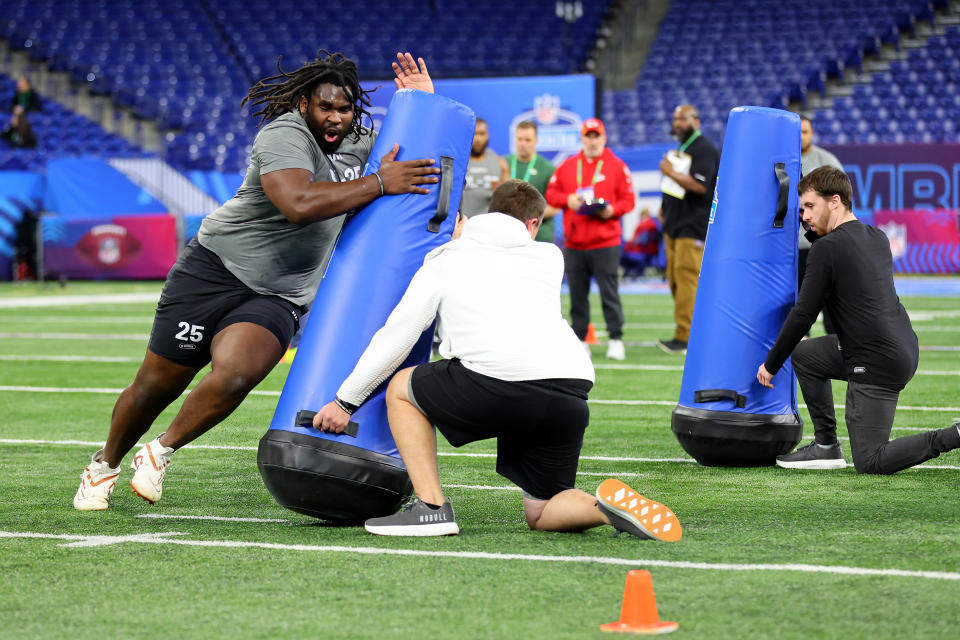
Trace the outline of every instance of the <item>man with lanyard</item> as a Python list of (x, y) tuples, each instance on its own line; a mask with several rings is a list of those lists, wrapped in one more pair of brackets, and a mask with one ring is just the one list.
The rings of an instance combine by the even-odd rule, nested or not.
[[(536, 154), (537, 138), (537, 125), (531, 121), (523, 121), (517, 125), (514, 139), (516, 152), (508, 155), (504, 158), (509, 168), (511, 179), (519, 179), (532, 185), (543, 195), (545, 195), (548, 182), (555, 171), (554, 165), (545, 158)], [(543, 222), (539, 229), (536, 237), (537, 241), (554, 242), (554, 218), (559, 213), (559, 209), (546, 205)]]
[[(847, 466), (838, 441), (831, 380), (847, 380), (845, 417), (854, 466), (859, 474), (892, 474), (960, 447), (960, 419), (948, 427), (889, 440), (900, 392), (916, 373), (919, 357), (918, 341), (908, 316), (895, 291), (889, 242), (883, 231), (861, 223), (851, 211), (852, 185), (842, 169), (826, 166), (814, 170), (798, 184), (803, 221), (821, 238), (810, 249), (807, 273), (796, 301), (765, 361), (758, 368), (757, 381), (764, 386), (773, 388), (772, 378), (790, 356), (815, 429), (815, 441), (775, 460), (779, 467), (798, 469), (843, 469)], [(836, 325), (836, 334), (803, 340), (804, 335), (823, 308), (829, 309)]]
[(662, 211), (663, 229), (667, 262), (667, 278), (674, 301), (675, 332), (671, 340), (658, 340), (658, 346), (668, 354), (685, 353), (689, 336), (710, 210), (719, 164), (719, 152), (701, 133), (699, 115), (692, 105), (679, 105), (673, 113), (672, 132), (681, 144), (677, 150), (664, 155), (659, 167), (663, 175), (661, 186), (663, 192)]
[[(153, 504), (161, 498), (163, 477), (174, 452), (226, 419), (280, 360), (307, 306), (311, 303), (345, 216), (384, 194), (427, 193), (426, 187), (438, 182), (439, 168), (429, 159), (397, 161), (398, 144), (384, 156), (377, 173), (360, 177), (375, 140), (373, 131), (360, 125), (370, 98), (361, 86), (354, 61), (321, 50), (316, 58), (296, 70), (265, 78), (252, 87), (245, 101), (260, 106), (261, 123), (270, 121), (257, 133), (247, 174), (236, 196), (205, 218), (196, 239), (190, 242), (169, 273), (159, 301), (145, 357), (133, 382), (122, 391), (113, 410), (107, 442), (84, 469), (73, 503), (77, 510), (106, 510), (121, 469), (121, 460), (149, 430), (157, 417), (184, 393), (196, 375), (210, 363), (212, 369), (189, 391), (167, 430), (140, 448), (133, 459), (134, 475), (129, 485), (138, 496)], [(422, 59), (417, 64), (409, 53), (399, 55), (393, 64), (397, 87), (433, 91), (432, 82)]]
[(563, 209), (563, 223), (566, 247), (564, 256), (571, 301), (570, 313), (574, 333), (584, 344), (590, 320), (589, 294), (591, 276), (597, 281), (609, 340), (606, 358), (618, 360), (626, 359), (622, 331), (624, 319), (618, 289), (618, 274), (622, 237), (621, 216), (633, 210), (635, 203), (631, 174), (626, 164), (606, 148), (605, 126), (598, 118), (584, 120), (581, 130), (582, 151), (561, 163), (548, 183), (546, 198), (548, 205)]

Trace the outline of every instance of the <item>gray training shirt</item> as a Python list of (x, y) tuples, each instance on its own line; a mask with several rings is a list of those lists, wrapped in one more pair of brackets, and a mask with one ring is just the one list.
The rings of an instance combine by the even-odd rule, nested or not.
[(460, 210), (468, 218), (476, 214), (488, 212), (493, 190), (492, 183), (500, 180), (502, 176), (499, 156), (492, 149), (486, 148), (483, 161), (471, 157), (468, 163), (465, 185), (462, 194)]
[(313, 173), (315, 181), (330, 182), (347, 181), (360, 177), (376, 136), (373, 132), (355, 142), (349, 133), (335, 153), (324, 155), (298, 110), (293, 110), (268, 123), (256, 136), (249, 166), (243, 183), (234, 197), (204, 219), (198, 234), (199, 243), (219, 256), (228, 270), (256, 293), (278, 296), (299, 305), (308, 306), (314, 296), (345, 218), (341, 215), (304, 225), (298, 225), (288, 220), (267, 197), (261, 185), (261, 175), (282, 169), (304, 169)]

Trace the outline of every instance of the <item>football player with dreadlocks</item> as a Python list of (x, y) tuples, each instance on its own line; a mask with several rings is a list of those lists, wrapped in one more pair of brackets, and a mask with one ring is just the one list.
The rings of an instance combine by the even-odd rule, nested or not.
[[(191, 241), (169, 273), (159, 301), (146, 354), (133, 382), (121, 392), (113, 410), (107, 442), (86, 467), (73, 504), (77, 510), (105, 510), (120, 473), (120, 461), (137, 443), (164, 409), (181, 396), (198, 372), (210, 363), (210, 370), (189, 393), (167, 431), (142, 447), (134, 456), (131, 489), (152, 504), (161, 498), (163, 478), (172, 453), (224, 420), (277, 364), (313, 297), (346, 215), (384, 194), (427, 193), (425, 186), (437, 183), (440, 170), (431, 159), (397, 161), (398, 144), (383, 157), (378, 172), (360, 177), (376, 136), (360, 122), (371, 104), (368, 93), (361, 88), (355, 63), (341, 55), (320, 50), (317, 58), (290, 73), (277, 62), (278, 73), (255, 84), (244, 101), (259, 107), (262, 128), (256, 136), (246, 177), (235, 196), (204, 219), (196, 239)], [(424, 60), (400, 53), (393, 65), (396, 87), (434, 91)]]

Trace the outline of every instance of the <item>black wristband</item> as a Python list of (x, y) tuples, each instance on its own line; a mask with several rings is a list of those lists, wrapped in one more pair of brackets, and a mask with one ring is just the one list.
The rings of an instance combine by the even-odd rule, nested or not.
[(345, 412), (350, 415), (351, 415), (359, 408), (358, 405), (354, 405), (346, 402), (342, 400), (338, 397), (335, 397), (334, 403)]

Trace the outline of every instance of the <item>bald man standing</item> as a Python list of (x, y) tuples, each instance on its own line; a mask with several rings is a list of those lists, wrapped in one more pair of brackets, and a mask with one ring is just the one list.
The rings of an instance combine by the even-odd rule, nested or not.
[(719, 164), (719, 151), (701, 134), (699, 114), (692, 105), (680, 105), (673, 111), (672, 132), (681, 145), (663, 156), (659, 167), (664, 177), (663, 184), (662, 215), (667, 264), (667, 277), (675, 305), (674, 313), (676, 325), (674, 336), (669, 340), (658, 340), (658, 346), (669, 354), (685, 353), (688, 342), (704, 244), (707, 232), (709, 215)]

